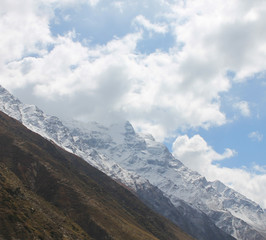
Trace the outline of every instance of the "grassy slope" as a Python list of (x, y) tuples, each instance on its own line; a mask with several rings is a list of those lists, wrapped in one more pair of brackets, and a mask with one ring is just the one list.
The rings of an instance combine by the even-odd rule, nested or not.
[(2, 163), (0, 163), (0, 208), (0, 239), (45, 239), (92, 239), (76, 224), (64, 215), (53, 206), (23, 186), (20, 180)]
[(162, 217), (154, 213), (127, 190), (96, 169), (92, 167), (83, 160), (73, 155), (68, 153), (24, 127), (18, 122), (0, 112), (0, 144), (1, 182), (0, 201), (4, 203), (0, 205), (0, 234), (7, 239), (11, 236), (16, 238), (31, 239), (37, 238), (44, 239), (147, 239), (163, 239), (167, 240), (176, 239), (192, 239), (177, 227)]

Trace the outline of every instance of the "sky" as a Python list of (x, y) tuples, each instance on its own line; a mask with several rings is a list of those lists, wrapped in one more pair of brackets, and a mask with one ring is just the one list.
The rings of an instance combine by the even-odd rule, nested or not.
[(98, 121), (107, 124), (123, 120), (129, 120), (137, 131), (152, 133), (156, 140), (164, 142), (173, 154), (187, 166), (203, 175), (210, 181), (218, 179), (266, 208), (266, 150), (265, 146), (266, 130), (265, 124), (266, 90), (266, 2), (262, 0), (200, 0), (134, 0), (1, 0), (0, 17), (0, 84), (24, 102), (36, 105), (49, 114), (64, 118), (72, 118), (82, 121)]

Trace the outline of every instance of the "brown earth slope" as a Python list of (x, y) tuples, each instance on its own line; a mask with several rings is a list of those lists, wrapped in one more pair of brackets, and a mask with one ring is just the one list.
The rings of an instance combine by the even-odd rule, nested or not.
[(167, 240), (176, 239), (188, 240), (192, 238), (166, 219), (156, 214), (148, 208), (130, 192), (90, 165), (83, 160), (65, 151), (26, 128), (17, 121), (0, 112), (0, 239), (95, 239), (99, 240), (110, 239), (131, 239), (142, 240), (163, 239)]

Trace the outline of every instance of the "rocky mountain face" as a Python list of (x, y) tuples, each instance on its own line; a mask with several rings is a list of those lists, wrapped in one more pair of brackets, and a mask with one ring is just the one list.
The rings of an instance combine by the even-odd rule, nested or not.
[(192, 240), (192, 238), (167, 219), (155, 213), (129, 191), (100, 171), (90, 165), (82, 159), (66, 151), (35, 133), (29, 130), (17, 121), (0, 112), (0, 234), (0, 239), (98, 239), (112, 240), (117, 239), (154, 240), (159, 239), (170, 240)]
[[(114, 161), (98, 151), (93, 146), (98, 143), (93, 143), (95, 140), (90, 141), (86, 144), (79, 144), (78, 138), (71, 133), (70, 129), (63, 124), (58, 118), (47, 115), (35, 106), (31, 105), (26, 105), (22, 103), (3, 88), (0, 87), (0, 110), (20, 121), (31, 130), (38, 133), (48, 139), (54, 142), (68, 151), (80, 156), (92, 165), (104, 172), (111, 177), (128, 188), (141, 199), (150, 207), (166, 217), (167, 217), (187, 232), (198, 239), (207, 240), (212, 240), (215, 235), (217, 240), (233, 239), (222, 231), (200, 211), (196, 211), (185, 203), (180, 200), (182, 207), (177, 208), (171, 203), (169, 199), (164, 196), (163, 192), (153, 185), (146, 179), (131, 171), (126, 170)], [(105, 141), (108, 146), (108, 139), (101, 139), (101, 148), (105, 148), (104, 143)], [(193, 216), (195, 212), (197, 212), (197, 222)], [(104, 126), (103, 128), (107, 130)]]
[(94, 122), (86, 124), (75, 122), (62, 123), (58, 118), (49, 116), (34, 106), (24, 105), (0, 86), (0, 110), (17, 119), (30, 129), (53, 141), (67, 150), (81, 157), (122, 184), (126, 186), (148, 205), (153, 209), (168, 218), (198, 239), (231, 239), (230, 235), (238, 239), (248, 240), (255, 239), (266, 239), (266, 213), (260, 206), (219, 182), (209, 182), (203, 177), (187, 168), (178, 160), (174, 158), (164, 145), (155, 141), (151, 135), (141, 135), (136, 133), (129, 122), (125, 122), (108, 126), (104, 126)]
[(179, 160), (175, 159), (164, 145), (155, 141), (151, 135), (141, 135), (136, 133), (129, 122), (123, 124), (115, 124), (107, 128), (102, 126), (97, 123), (82, 124), (77, 122), (72, 122), (71, 124), (67, 124), (79, 145), (90, 146), (111, 159), (115, 159), (118, 164), (123, 168), (148, 179), (151, 184), (158, 187), (171, 201), (176, 208), (181, 207), (180, 200), (182, 200), (190, 206), (195, 209), (205, 213), (219, 228), (238, 239), (266, 239), (265, 235), (266, 225), (266, 211), (257, 204), (218, 181), (213, 182), (209, 182), (202, 176), (196, 172), (192, 171), (183, 165)]

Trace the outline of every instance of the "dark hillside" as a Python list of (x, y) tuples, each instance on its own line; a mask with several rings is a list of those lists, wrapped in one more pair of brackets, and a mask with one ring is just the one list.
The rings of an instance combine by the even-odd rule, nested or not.
[(167, 240), (176, 239), (193, 239), (164, 218), (156, 214), (148, 208), (130, 192), (102, 173), (88, 164), (83, 160), (65, 151), (38, 135), (32, 132), (15, 120), (0, 112), (0, 203), (0, 239), (131, 239), (163, 239)]

